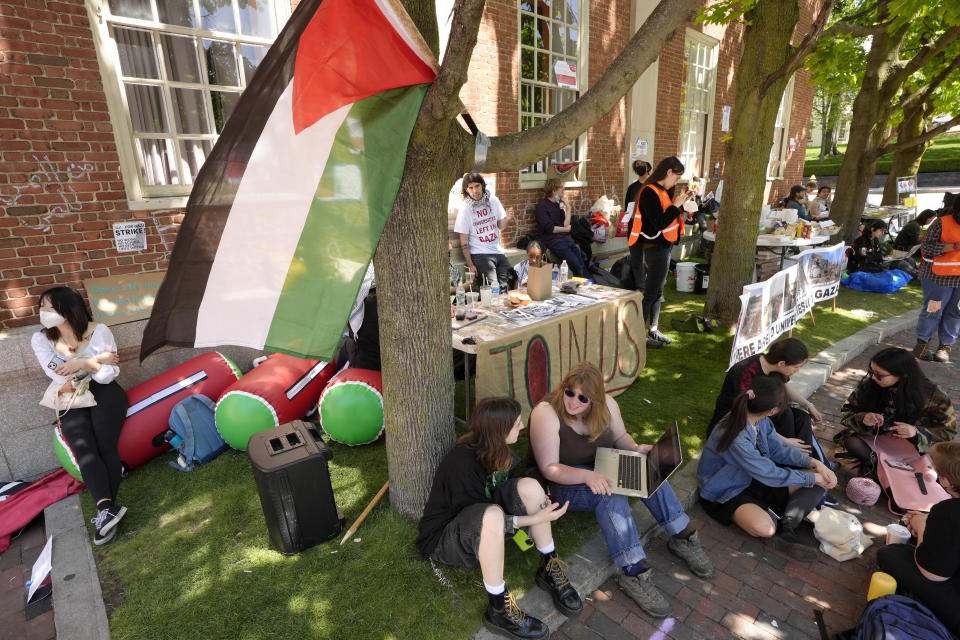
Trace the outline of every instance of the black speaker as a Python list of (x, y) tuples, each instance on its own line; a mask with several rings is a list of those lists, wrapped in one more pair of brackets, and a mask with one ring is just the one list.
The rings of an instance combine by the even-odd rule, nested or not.
[(271, 543), (281, 553), (291, 555), (337, 536), (343, 526), (343, 517), (335, 502), (327, 462), (333, 457), (331, 452), (312, 425), (301, 421), (295, 421), (253, 435), (247, 445)]

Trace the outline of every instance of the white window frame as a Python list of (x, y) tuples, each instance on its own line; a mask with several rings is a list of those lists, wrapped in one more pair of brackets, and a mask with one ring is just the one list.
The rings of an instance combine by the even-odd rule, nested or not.
[[(116, 43), (111, 34), (110, 25), (221, 40), (229, 40), (251, 45), (270, 46), (273, 40), (200, 29), (192, 29), (163, 24), (157, 20), (143, 20), (121, 17), (110, 17), (108, 0), (85, 0), (107, 104), (129, 208), (133, 210), (150, 210), (185, 207), (193, 184), (167, 185), (144, 185), (137, 156), (133, 125), (122, 80), (119, 54)], [(291, 14), (290, 2), (286, 0), (271, 0), (277, 35)], [(161, 79), (157, 84), (177, 86), (167, 79), (163, 59), (158, 48), (157, 57)], [(202, 73), (206, 74), (206, 62), (203, 55), (198, 55)], [(211, 118), (210, 107), (207, 103), (207, 117)], [(152, 7), (156, 16), (156, 3), (152, 2)], [(172, 111), (167, 117), (174, 118)]]
[[(579, 18), (578, 49), (576, 58), (578, 93), (582, 94), (588, 86), (589, 58), (589, 26), (590, 0), (572, 0), (578, 2)], [(522, 69), (522, 50), (527, 47), (519, 43), (518, 52), (517, 101), (518, 113), (517, 130), (521, 131), (521, 118), (530, 115), (522, 110), (522, 86), (524, 82), (543, 87), (549, 87), (553, 85), (536, 81), (525, 80), (521, 77)], [(547, 178), (546, 172), (528, 172), (520, 171), (519, 176), (519, 187), (525, 189), (542, 188)], [(570, 179), (565, 182), (566, 187), (581, 187), (587, 185), (585, 165), (581, 162), (575, 171), (576, 179)], [(522, 44), (522, 35), (521, 28), (523, 15), (530, 15), (529, 12), (521, 10), (522, 0), (517, 0), (517, 42)], [(587, 159), (587, 131), (576, 138), (579, 151), (579, 160)], [(556, 2), (566, 2), (569, 0), (552, 0)], [(545, 162), (549, 160), (549, 156), (540, 161)], [(551, 67), (551, 78), (554, 73)]]
[[(709, 54), (709, 60), (702, 67), (707, 77), (707, 104), (705, 110), (696, 109), (684, 106), (685, 97), (688, 90), (688, 73), (684, 73), (681, 84), (680, 121), (678, 137), (678, 156), (686, 169), (681, 180), (688, 181), (694, 175), (693, 164), (689, 159), (690, 153), (686, 151), (685, 139), (691, 135), (691, 129), (684, 130), (684, 113), (698, 113), (705, 116), (702, 149), (703, 156), (698, 177), (706, 179), (709, 171), (715, 113), (715, 104), (719, 40), (713, 38), (691, 28), (686, 28), (684, 46), (684, 62), (683, 66), (685, 71), (689, 62), (686, 58), (688, 46), (692, 43), (705, 48)], [(696, 152), (692, 157), (696, 158)]]
[(789, 131), (792, 108), (795, 76), (791, 76), (785, 87), (777, 112), (771, 149), (766, 173), (767, 180), (783, 180), (789, 146)]

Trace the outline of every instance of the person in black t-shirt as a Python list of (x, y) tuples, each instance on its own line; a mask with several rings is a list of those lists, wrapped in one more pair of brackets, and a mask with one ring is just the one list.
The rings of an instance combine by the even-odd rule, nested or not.
[(916, 548), (908, 544), (890, 544), (878, 551), (878, 561), (881, 569), (894, 577), (897, 582), (897, 592), (910, 595), (928, 607), (953, 634), (960, 636), (960, 552), (955, 533), (960, 529), (960, 441), (934, 443), (929, 452), (941, 485), (952, 497), (933, 506), (929, 513), (908, 512), (907, 525), (918, 541)]
[(511, 398), (485, 398), (478, 403), (470, 418), (470, 431), (459, 439), (437, 468), (430, 493), (420, 523), (416, 546), (423, 556), (445, 564), (471, 567), (479, 564), (489, 603), (483, 618), (484, 625), (494, 632), (516, 638), (546, 638), (550, 631), (544, 623), (520, 610), (503, 579), (505, 535), (513, 535), (518, 528), (528, 528), (541, 557), (535, 583), (550, 593), (556, 607), (567, 617), (580, 615), (583, 608), (582, 600), (565, 575), (566, 565), (556, 556), (550, 523), (563, 515), (569, 506), (551, 502), (536, 479), (508, 477), (519, 460), (508, 445), (515, 443), (524, 425), (520, 418), (521, 406)]

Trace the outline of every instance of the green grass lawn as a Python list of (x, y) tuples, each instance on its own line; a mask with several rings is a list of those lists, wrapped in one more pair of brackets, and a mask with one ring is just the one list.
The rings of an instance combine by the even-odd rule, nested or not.
[[(924, 154), (918, 173), (926, 173), (960, 171), (960, 134), (944, 134), (934, 139), (934, 143)], [(819, 161), (820, 147), (807, 147), (804, 168), (804, 176), (817, 175), (827, 175), (834, 176), (838, 175), (843, 156), (825, 158), (822, 165)], [(891, 167), (893, 154), (886, 154), (879, 160), (876, 171), (877, 175), (889, 173)], [(843, 153), (847, 145), (838, 145), (838, 149)]]
[[(449, 585), (445, 586), (415, 551), (416, 523), (381, 504), (372, 513), (353, 539), (341, 547), (331, 541), (289, 558), (271, 549), (247, 454), (234, 451), (188, 474), (169, 468), (166, 454), (132, 473), (121, 486), (120, 500), (131, 508), (114, 543), (95, 549), (113, 639), (276, 638), (468, 638), (477, 630), (486, 601), (478, 570), (441, 567)], [(730, 335), (676, 334), (672, 346), (648, 352), (647, 365), (634, 385), (617, 398), (629, 430), (641, 443), (653, 441), (675, 417), (679, 421), (688, 458), (702, 448), (706, 426), (727, 365), (731, 343)], [(922, 298), (919, 287), (911, 285), (890, 296), (841, 289), (836, 312), (827, 303), (814, 307), (816, 327), (806, 317), (793, 332), (816, 352), (875, 321), (918, 307)], [(337, 503), (351, 523), (387, 479), (385, 444), (381, 443), (353, 448), (333, 443), (330, 470)], [(591, 513), (566, 514), (556, 525), (555, 536), (561, 555), (569, 556), (598, 530)], [(516, 592), (531, 589), (537, 558), (508, 544), (505, 579)], [(702, 310), (703, 296), (675, 292), (674, 277), (669, 278), (661, 325), (669, 328), (671, 318)], [(850, 314), (856, 308), (873, 310), (877, 315), (870, 321)], [(88, 518), (93, 516), (93, 503), (85, 492), (81, 499)], [(525, 432), (518, 447), (525, 453), (527, 442)]]

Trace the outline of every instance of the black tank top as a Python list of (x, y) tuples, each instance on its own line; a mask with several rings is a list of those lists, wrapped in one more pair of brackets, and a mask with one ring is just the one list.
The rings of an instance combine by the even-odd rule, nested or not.
[[(615, 441), (609, 427), (595, 440), (591, 441), (589, 435), (581, 435), (568, 425), (561, 418), (559, 432), (559, 463), (570, 466), (585, 466), (593, 467), (597, 447), (613, 448)], [(535, 478), (545, 487), (549, 484), (539, 471), (532, 446), (529, 450), (527, 462), (527, 471), (528, 475)]]

